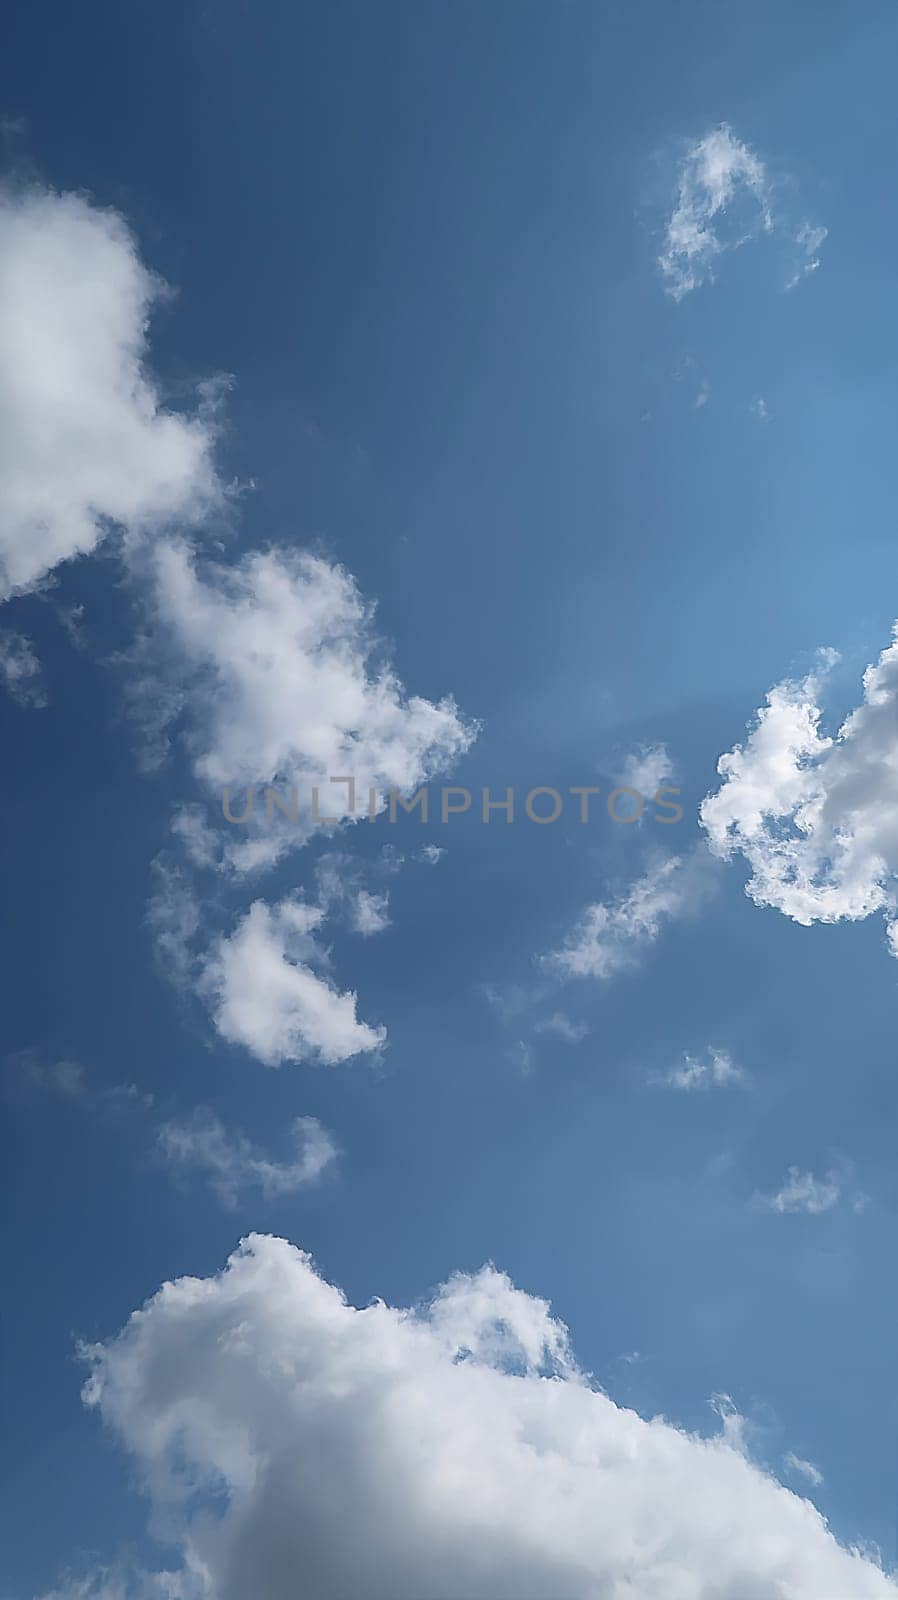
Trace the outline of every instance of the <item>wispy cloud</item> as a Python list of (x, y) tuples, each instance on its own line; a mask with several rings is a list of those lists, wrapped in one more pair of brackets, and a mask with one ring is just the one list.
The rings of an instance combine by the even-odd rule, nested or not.
[(66, 1057), (52, 1057), (33, 1049), (25, 1049), (6, 1057), (1, 1081), (4, 1098), (18, 1103), (60, 1102), (88, 1113), (116, 1114), (120, 1112), (149, 1110), (154, 1102), (152, 1094), (141, 1091), (134, 1083), (124, 1082), (102, 1085), (81, 1063)]
[(21, 634), (9, 629), (1, 629), (0, 634), (0, 683), (15, 701), (23, 707), (40, 708), (47, 706), (47, 696), (42, 679), (41, 666), (30, 640)]
[(746, 144), (736, 138), (728, 124), (721, 124), (689, 148), (679, 175), (677, 199), (667, 225), (664, 246), (658, 259), (668, 292), (677, 300), (713, 277), (713, 264), (726, 249), (735, 249), (760, 232), (771, 232), (773, 225), (768, 177), (763, 162)]
[(534, 1022), (534, 1033), (546, 1035), (553, 1035), (565, 1043), (574, 1044), (582, 1042), (589, 1030), (585, 1022), (572, 1020), (564, 1011), (556, 1011), (552, 1015)]
[(264, 1153), (241, 1133), (229, 1134), (217, 1116), (206, 1108), (198, 1108), (188, 1121), (167, 1121), (158, 1130), (158, 1147), (165, 1160), (182, 1171), (193, 1169), (205, 1175), (211, 1187), (226, 1206), (235, 1206), (243, 1189), (256, 1188), (268, 1199), (314, 1184), (334, 1161), (337, 1153), (333, 1139), (316, 1118), (307, 1116), (295, 1118), (290, 1129), (295, 1152), (291, 1160), (279, 1162)]
[(687, 856), (674, 856), (657, 863), (616, 899), (589, 904), (570, 936), (559, 949), (542, 958), (545, 966), (565, 978), (588, 977), (607, 979), (635, 962), (641, 952), (656, 941), (667, 924), (696, 912), (714, 889), (714, 871), (708, 852), (699, 847)]
[(671, 782), (674, 776), (675, 765), (665, 744), (661, 741), (654, 743), (640, 743), (627, 752), (619, 767), (618, 781), (621, 786), (631, 788), (646, 798), (652, 798), (662, 784)]
[(685, 1053), (677, 1064), (665, 1073), (653, 1075), (651, 1081), (682, 1092), (691, 1092), (711, 1089), (744, 1086), (747, 1082), (747, 1074), (733, 1060), (729, 1052), (709, 1047), (702, 1056), (693, 1056)]
[(797, 254), (793, 273), (786, 286), (788, 290), (796, 287), (804, 278), (818, 270), (820, 265), (819, 252), (828, 234), (827, 227), (805, 223), (795, 232), (794, 241)]
[(336, 852), (329, 852), (319, 858), (316, 867), (316, 880), (318, 887), (318, 901), (325, 914), (341, 913), (351, 930), (366, 937), (382, 932), (390, 926), (389, 897), (386, 892), (375, 892), (362, 885), (360, 865), (347, 856)]
[(793, 1451), (788, 1451), (783, 1458), (783, 1464), (787, 1472), (804, 1478), (815, 1487), (820, 1487), (824, 1482), (823, 1474), (813, 1463), (796, 1455)]
[(677, 301), (703, 284), (714, 281), (716, 265), (722, 256), (761, 236), (775, 234), (786, 243), (792, 266), (785, 286), (790, 289), (820, 266), (819, 252), (827, 234), (826, 228), (805, 221), (796, 228), (783, 212), (775, 184), (759, 154), (735, 135), (729, 124), (721, 123), (688, 148), (678, 174), (676, 199), (665, 229), (664, 241), (658, 260), (666, 291)]
[(788, 1170), (784, 1181), (778, 1191), (769, 1196), (758, 1196), (759, 1203), (768, 1209), (781, 1214), (794, 1213), (820, 1214), (833, 1208), (838, 1202), (842, 1193), (842, 1182), (839, 1174), (832, 1170), (820, 1179), (809, 1171), (803, 1173), (797, 1166), (792, 1166)]

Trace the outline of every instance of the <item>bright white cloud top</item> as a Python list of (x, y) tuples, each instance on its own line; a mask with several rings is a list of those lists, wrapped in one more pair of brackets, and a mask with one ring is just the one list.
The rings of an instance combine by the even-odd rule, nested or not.
[[(290, 808), (289, 786), (295, 786), (302, 809), (290, 823), (273, 801), (267, 817), (261, 792), (246, 825), (228, 826), (228, 857), (243, 869), (268, 864), (291, 843), (303, 843), (328, 817), (348, 821), (368, 815), (369, 790), (376, 789), (380, 804), (393, 787), (404, 795), (449, 766), (471, 744), (477, 729), (462, 717), (450, 696), (435, 703), (407, 691), (380, 652), (372, 630), (373, 607), (363, 599), (352, 577), (341, 566), (301, 550), (286, 548), (251, 552), (234, 567), (198, 559), (184, 543), (162, 541), (154, 553), (152, 578), (154, 645), (162, 645), (164, 670), (182, 686), (172, 710), (182, 709), (197, 777), (215, 793), (233, 785), (234, 816), (247, 809), (241, 788), (284, 782), (280, 800)], [(312, 788), (319, 787), (318, 818), (311, 809)], [(353, 783), (330, 783), (332, 777), (352, 778)]]
[[(343, 567), (290, 547), (251, 553), (235, 568), (208, 563), (199, 569), (188, 547), (166, 541), (155, 555), (158, 620), (196, 674), (190, 717), (197, 775), (212, 785), (267, 782), (285, 774), (322, 780), (333, 773), (354, 773), (364, 814), (367, 784), (408, 789), (466, 749), (471, 737), (451, 699), (435, 704), (417, 696), (408, 697), (390, 667), (373, 661), (372, 611)], [(322, 796), (322, 803), (339, 802), (336, 791)]]
[(544, 1301), (523, 1293), (492, 1268), (451, 1278), (426, 1306), (401, 1310), (378, 1301), (358, 1311), (315, 1271), (310, 1259), (281, 1239), (252, 1235), (217, 1277), (170, 1282), (107, 1344), (86, 1352), (93, 1371), (84, 1393), (132, 1456), (159, 1523), (180, 1550), (182, 1568), (159, 1583), (157, 1593), (194, 1600), (319, 1600), (352, 1593), (370, 1600), (613, 1600), (820, 1600), (821, 1595), (886, 1600), (898, 1590), (873, 1561), (839, 1546), (816, 1508), (745, 1459), (736, 1428), (706, 1440), (625, 1409), (591, 1387), (572, 1360), (566, 1331)]
[(261, 900), (254, 902), (231, 936), (220, 939), (205, 960), (200, 986), (209, 1001), (217, 1031), (226, 1041), (243, 1046), (265, 1065), (276, 1067), (287, 1061), (316, 1060), (329, 1066), (381, 1047), (387, 1035), (382, 1027), (372, 1027), (358, 1019), (356, 995), (337, 991), (318, 970), (325, 959), (314, 937), (324, 915), (321, 909), (293, 898), (272, 906)]
[(864, 673), (864, 700), (832, 737), (821, 732), (821, 694), (826, 668), (835, 661), (831, 651), (822, 653), (820, 669), (799, 681), (784, 681), (770, 690), (746, 741), (719, 758), (722, 786), (702, 803), (701, 816), (713, 852), (725, 859), (741, 854), (752, 868), (746, 891), (758, 905), (773, 906), (800, 924), (863, 919), (878, 911), (890, 918), (890, 941), (896, 950), (892, 919), (898, 905), (898, 810), (895, 805), (898, 761), (898, 637)]
[(166, 289), (142, 264), (133, 237), (121, 216), (78, 195), (0, 187), (0, 548), (0, 600), (36, 588), (59, 563), (92, 551), (113, 523), (137, 535), (201, 518), (222, 495), (211, 459), (214, 429), (203, 408), (191, 417), (166, 408), (147, 364), (148, 317)]

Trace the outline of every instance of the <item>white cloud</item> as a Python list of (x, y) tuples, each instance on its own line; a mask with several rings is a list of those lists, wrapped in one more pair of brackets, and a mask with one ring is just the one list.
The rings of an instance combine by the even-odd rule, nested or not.
[(826, 227), (803, 223), (796, 232), (793, 240), (797, 250), (797, 257), (792, 275), (786, 286), (788, 290), (796, 287), (802, 279), (818, 270), (820, 265), (819, 251), (828, 234)]
[(112, 523), (139, 534), (202, 517), (222, 494), (211, 461), (214, 427), (204, 407), (192, 417), (164, 409), (157, 384), (146, 366), (148, 320), (165, 287), (145, 269), (124, 219), (115, 212), (98, 208), (82, 196), (0, 186), (0, 533), (0, 600), (36, 588), (59, 563), (93, 550)]
[(628, 752), (621, 766), (618, 780), (620, 785), (634, 789), (646, 799), (651, 799), (663, 784), (670, 781), (674, 774), (674, 764), (665, 745), (659, 742), (638, 745)]
[(553, 1035), (566, 1043), (573, 1044), (580, 1043), (586, 1036), (589, 1030), (585, 1023), (573, 1020), (565, 1012), (557, 1011), (543, 1019), (538, 1020), (534, 1025), (534, 1031), (539, 1034), (548, 1034)]
[[(241, 816), (247, 804), (246, 789), (259, 786), (247, 824), (224, 823), (230, 860), (241, 869), (269, 865), (291, 844), (302, 844), (318, 829), (368, 815), (370, 788), (377, 791), (379, 807), (392, 787), (405, 795), (448, 766), (471, 744), (477, 729), (461, 717), (451, 697), (436, 703), (407, 694), (393, 670), (378, 657), (370, 606), (364, 602), (350, 574), (322, 558), (291, 548), (252, 552), (234, 567), (199, 561), (186, 544), (164, 541), (152, 552), (153, 668), (176, 674), (179, 692), (170, 702), (173, 713), (183, 712), (196, 775), (220, 805), (221, 789), (232, 786), (231, 814)], [(297, 814), (289, 820), (263, 789), (272, 784), (282, 805)], [(349, 783), (330, 783), (331, 778), (354, 779), (354, 806)], [(315, 786), (318, 790), (318, 818), (313, 811)]]
[(313, 937), (323, 918), (322, 909), (293, 898), (271, 906), (257, 899), (229, 937), (220, 938), (203, 961), (200, 989), (209, 1001), (217, 1031), (227, 1041), (243, 1046), (267, 1066), (310, 1059), (331, 1065), (380, 1048), (387, 1038), (383, 1027), (371, 1027), (357, 1018), (357, 997), (351, 992), (341, 993), (312, 967), (322, 964), (323, 954)]
[[(770, 232), (773, 227), (769, 180), (763, 163), (749, 147), (735, 137), (729, 125), (721, 124), (689, 149), (679, 175), (677, 202), (667, 225), (665, 243), (658, 260), (669, 292), (677, 300), (712, 277), (714, 262), (724, 250), (738, 247), (761, 231)], [(723, 233), (722, 225), (733, 224)]]
[(431, 865), (435, 865), (448, 854), (446, 848), (430, 844), (426, 844), (421, 846), (417, 852), (417, 857)]
[(783, 1464), (788, 1472), (804, 1477), (815, 1487), (823, 1486), (824, 1480), (823, 1474), (813, 1463), (796, 1455), (793, 1451), (788, 1451), (783, 1459)]
[(41, 666), (29, 639), (10, 629), (1, 629), (0, 634), (0, 682), (13, 699), (23, 707), (40, 708), (47, 705), (47, 698), (41, 675)]
[(666, 1073), (654, 1078), (653, 1081), (683, 1092), (745, 1085), (746, 1073), (732, 1059), (729, 1053), (710, 1047), (701, 1058), (684, 1053), (680, 1062)]
[[(318, 859), (315, 875), (317, 902), (291, 897), (273, 905), (257, 899), (229, 933), (209, 943), (210, 904), (201, 902), (195, 877), (165, 852), (153, 864), (153, 890), (146, 915), (161, 970), (179, 989), (196, 992), (209, 1008), (218, 1032), (230, 1042), (240, 1044), (268, 1065), (308, 1059), (332, 1063), (381, 1047), (387, 1038), (384, 1028), (372, 1028), (356, 1019), (356, 995), (337, 991), (327, 977), (327, 951), (318, 938), (326, 918), (341, 916), (349, 928), (368, 938), (389, 926), (388, 896), (365, 889), (359, 881), (359, 869), (347, 856), (329, 852)], [(216, 869), (220, 860), (213, 847), (217, 836), (190, 807), (176, 815), (173, 826), (195, 866)]]
[(299, 1585), (305, 1600), (364, 1594), (366, 1600), (612, 1600), (819, 1600), (822, 1595), (885, 1600), (898, 1590), (872, 1561), (839, 1546), (816, 1508), (751, 1464), (731, 1426), (709, 1439), (686, 1433), (658, 1417), (648, 1422), (590, 1386), (574, 1365), (566, 1332), (544, 1302), (522, 1293), (493, 1268), (451, 1278), (427, 1305), (398, 1310), (377, 1300), (357, 1311), (284, 1240), (252, 1236), (218, 1277), (170, 1282), (108, 1343), (86, 1352), (93, 1370), (84, 1394), (132, 1455), (153, 1507), (182, 1554), (184, 1590), (194, 1600), (294, 1600)]
[(831, 1171), (823, 1178), (817, 1178), (810, 1172), (801, 1172), (797, 1167), (791, 1166), (779, 1190), (771, 1196), (762, 1197), (762, 1203), (768, 1208), (781, 1214), (801, 1212), (816, 1215), (831, 1209), (837, 1204), (841, 1194), (841, 1183), (838, 1175)]
[(686, 856), (673, 856), (653, 866), (622, 895), (611, 903), (597, 902), (587, 907), (577, 926), (561, 948), (542, 958), (544, 963), (565, 977), (591, 977), (606, 979), (635, 962), (641, 951), (655, 942), (667, 923), (693, 914), (710, 894), (714, 882), (710, 859), (702, 848)]
[(769, 412), (767, 404), (763, 397), (757, 397), (752, 402), (750, 408), (751, 411), (758, 421), (765, 422), (769, 421)]
[(222, 844), (220, 836), (210, 824), (207, 813), (197, 804), (188, 804), (180, 807), (172, 817), (170, 825), (172, 831), (192, 865), (205, 870), (220, 867), (222, 855)]
[(364, 889), (359, 889), (355, 895), (352, 907), (352, 925), (355, 931), (366, 937), (383, 931), (390, 926), (389, 910), (389, 900), (387, 894), (376, 894)]
[(676, 200), (666, 228), (663, 247), (658, 259), (667, 292), (677, 301), (706, 282), (714, 282), (715, 268), (721, 256), (760, 236), (779, 234), (791, 263), (787, 288), (791, 288), (819, 267), (819, 252), (828, 230), (806, 222), (797, 227), (774, 208), (775, 185), (760, 157), (723, 122), (687, 150), (679, 173)]
[(146, 912), (146, 921), (153, 938), (157, 960), (164, 975), (178, 988), (185, 989), (197, 975), (198, 959), (196, 944), (204, 936), (201, 908), (195, 885), (180, 866), (163, 855), (152, 862), (152, 889)]
[[(319, 905), (325, 914), (342, 913), (352, 931), (368, 937), (383, 931), (390, 926), (388, 893), (375, 893), (361, 885), (359, 866), (347, 856), (330, 852), (318, 858), (315, 875), (317, 883)], [(386, 870), (393, 870), (389, 864)]]
[[(714, 853), (725, 859), (741, 853), (752, 869), (746, 892), (758, 905), (773, 906), (802, 925), (861, 919), (879, 911), (892, 919), (898, 907), (898, 813), (894, 801), (898, 771), (898, 637), (864, 673), (864, 702), (849, 715), (832, 738), (820, 732), (820, 693), (826, 668), (835, 658), (832, 652), (822, 653), (821, 668), (801, 681), (780, 683), (770, 691), (746, 742), (719, 758), (722, 786), (703, 802), (700, 815)], [(893, 953), (898, 953), (898, 942), (890, 932)]]
[(199, 1107), (188, 1121), (167, 1121), (158, 1130), (158, 1142), (161, 1153), (176, 1168), (205, 1172), (211, 1186), (226, 1205), (235, 1206), (242, 1190), (256, 1187), (268, 1199), (314, 1184), (335, 1159), (337, 1152), (332, 1138), (315, 1117), (296, 1117), (291, 1126), (291, 1136), (295, 1149), (294, 1159), (284, 1162), (273, 1161), (241, 1134), (229, 1134), (217, 1116), (208, 1110)]

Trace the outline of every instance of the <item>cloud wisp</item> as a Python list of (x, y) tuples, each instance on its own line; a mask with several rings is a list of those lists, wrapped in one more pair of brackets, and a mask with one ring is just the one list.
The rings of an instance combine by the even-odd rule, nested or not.
[(544, 968), (564, 978), (590, 977), (605, 980), (634, 965), (645, 950), (656, 942), (667, 924), (695, 914), (713, 891), (715, 877), (711, 860), (702, 846), (687, 855), (669, 857), (655, 864), (615, 900), (594, 902), (583, 912), (575, 928), (560, 948), (541, 958)]
[(677, 1064), (664, 1073), (653, 1075), (651, 1082), (685, 1093), (732, 1087), (744, 1087), (748, 1081), (746, 1072), (734, 1062), (729, 1052), (710, 1047), (700, 1057), (685, 1053)]
[(295, 1151), (291, 1159), (279, 1162), (262, 1151), (241, 1133), (229, 1133), (216, 1115), (206, 1108), (197, 1108), (188, 1120), (163, 1122), (158, 1131), (157, 1142), (160, 1153), (173, 1170), (186, 1174), (193, 1171), (203, 1174), (224, 1205), (233, 1209), (246, 1191), (259, 1191), (265, 1200), (269, 1200), (316, 1184), (336, 1159), (337, 1149), (332, 1137), (316, 1118), (307, 1116), (294, 1118), (290, 1132)]
[(720, 123), (687, 149), (678, 174), (676, 199), (667, 223), (658, 262), (666, 291), (676, 302), (713, 279), (721, 257), (762, 236), (777, 234), (786, 237), (793, 264), (785, 287), (792, 288), (820, 266), (819, 252), (827, 234), (826, 228), (803, 222), (797, 227), (780, 214), (775, 184), (764, 162), (748, 144), (738, 138), (728, 124)]
[(13, 700), (22, 707), (35, 709), (45, 707), (48, 702), (42, 676), (41, 666), (30, 640), (21, 634), (9, 629), (1, 629), (0, 634), (0, 683)]
[(766, 1208), (779, 1214), (796, 1213), (818, 1215), (836, 1206), (842, 1194), (842, 1182), (839, 1174), (832, 1170), (822, 1177), (817, 1177), (810, 1171), (803, 1172), (795, 1165), (788, 1169), (785, 1179), (779, 1189), (771, 1195), (759, 1197), (759, 1203)]

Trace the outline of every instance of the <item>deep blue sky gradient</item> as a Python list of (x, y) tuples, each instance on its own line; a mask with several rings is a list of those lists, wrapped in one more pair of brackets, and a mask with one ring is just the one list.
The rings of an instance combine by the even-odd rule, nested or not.
[[(887, 4), (507, 4), (51, 4), (9, 17), (0, 80), (10, 166), (125, 211), (149, 263), (179, 290), (153, 326), (154, 361), (172, 398), (213, 372), (234, 374), (222, 464), (247, 484), (233, 552), (270, 540), (320, 545), (355, 573), (411, 691), (455, 697), (485, 727), (456, 776), (474, 787), (603, 782), (633, 742), (664, 739), (679, 763), (687, 812), (677, 843), (696, 841), (695, 808), (768, 687), (829, 644), (843, 651), (832, 707), (844, 712), (898, 612), (894, 148), (895, 9)], [(289, 1234), (354, 1298), (415, 1299), (450, 1272), (492, 1258), (567, 1320), (580, 1358), (617, 1399), (699, 1428), (712, 1425), (707, 1398), (722, 1389), (757, 1423), (756, 1448), (775, 1465), (788, 1448), (822, 1466), (819, 1504), (842, 1536), (874, 1539), (896, 1559), (896, 1017), (898, 977), (877, 925), (804, 929), (749, 904), (737, 865), (699, 920), (680, 924), (614, 983), (573, 985), (559, 1001), (591, 1030), (576, 1046), (540, 1035), (529, 1074), (483, 985), (532, 985), (534, 956), (559, 944), (585, 904), (643, 871), (652, 829), (595, 824), (357, 827), (349, 844), (374, 864), (382, 844), (447, 843), (440, 865), (409, 864), (392, 882), (394, 926), (378, 940), (334, 936), (335, 970), (391, 1039), (383, 1064), (269, 1071), (213, 1039), (200, 1008), (177, 997), (154, 969), (144, 907), (173, 804), (197, 798), (182, 756), (152, 778), (139, 772), (116, 654), (129, 639), (128, 601), (111, 558), (66, 570), (53, 597), (12, 602), (5, 619), (28, 633), (45, 663), (51, 706), (36, 713), (3, 701), (4, 1048), (81, 1061), (95, 1090), (84, 1106), (18, 1098), (5, 1105), (4, 1595), (38, 1593), (77, 1552), (143, 1544), (143, 1511), (111, 1443), (80, 1405), (75, 1340), (105, 1337), (167, 1276), (214, 1271), (250, 1227)], [(764, 242), (727, 260), (718, 284), (674, 305), (660, 287), (654, 256), (681, 146), (725, 119), (795, 188), (797, 209), (830, 228), (820, 273), (787, 295), (776, 249)], [(203, 1103), (278, 1153), (293, 1115), (318, 1115), (341, 1143), (340, 1171), (318, 1189), (226, 1213), (198, 1181), (178, 1189), (150, 1154), (153, 1120)], [(776, 1218), (750, 1204), (793, 1164), (818, 1170), (843, 1156), (871, 1203), (864, 1212)], [(647, 1086), (646, 1076), (714, 1042), (754, 1077), (752, 1092), (679, 1098)], [(126, 1081), (155, 1096), (154, 1111), (111, 1111), (100, 1091)], [(85, 605), (86, 648), (72, 648), (52, 599)], [(279, 889), (307, 883), (318, 846), (274, 875)], [(761, 394), (771, 414), (765, 426), (748, 409)]]

